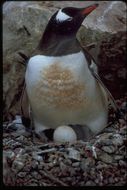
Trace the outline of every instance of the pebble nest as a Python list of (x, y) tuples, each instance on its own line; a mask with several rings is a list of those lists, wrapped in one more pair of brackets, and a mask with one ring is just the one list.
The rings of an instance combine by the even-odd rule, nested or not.
[(88, 142), (83, 141), (79, 140), (74, 143), (57, 143), (50, 141), (47, 143), (43, 143), (36, 138), (26, 136), (17, 131), (12, 130), (12, 128), (7, 127), (6, 123), (3, 124), (3, 183), (7, 186), (125, 186), (127, 179), (127, 165), (126, 158), (127, 160), (126, 150), (127, 140), (126, 136), (127, 132), (126, 121), (126, 112), (127, 110), (126, 105), (126, 101), (127, 97), (125, 97), (116, 101), (121, 111), (122, 115), (121, 117), (116, 114), (111, 106), (109, 106), (109, 119), (108, 126), (99, 134), (93, 138)]

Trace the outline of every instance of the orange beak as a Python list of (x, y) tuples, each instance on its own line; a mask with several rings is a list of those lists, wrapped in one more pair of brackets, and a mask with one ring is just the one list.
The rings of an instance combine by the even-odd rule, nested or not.
[(93, 4), (95, 5), (91, 5), (83, 9), (82, 8), (81, 14), (85, 16), (86, 14), (86, 16), (92, 12), (93, 10), (97, 8), (99, 4)]

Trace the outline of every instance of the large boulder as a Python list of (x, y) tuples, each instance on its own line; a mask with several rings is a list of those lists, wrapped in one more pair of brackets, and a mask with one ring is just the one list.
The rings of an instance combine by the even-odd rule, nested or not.
[[(4, 113), (4, 117), (9, 112), (12, 116), (20, 111), (19, 102), (20, 97), (22, 89), (25, 70), (25, 67), (18, 62), (19, 59), (18, 52), (22, 52), (26, 54), (26, 55), (30, 55), (32, 51), (36, 48), (46, 25), (48, 21), (51, 16), (58, 8), (67, 6), (84, 7), (99, 1), (93, 1), (92, 2), (88, 1), (32, 1), (16, 2), (12, 1), (10, 2), (5, 2), (3, 5), (3, 67), (4, 71), (3, 82)], [(104, 60), (101, 55), (102, 53), (102, 44), (105, 39), (109, 40), (120, 31), (124, 32), (120, 33), (120, 37), (126, 31), (126, 5), (124, 2), (116, 1), (100, 1), (99, 3), (99, 7), (88, 16), (83, 23), (83, 25), (79, 31), (77, 36), (82, 45), (86, 47), (88, 46), (90, 53), (94, 56), (96, 61), (100, 63)], [(125, 44), (125, 34), (123, 39), (122, 37), (122, 43)], [(89, 46), (91, 43), (94, 44), (90, 50)], [(124, 44), (123, 51), (124, 53), (126, 50)], [(102, 55), (107, 56), (104, 51)], [(103, 67), (100, 68), (103, 74)]]
[[(126, 67), (126, 46), (127, 42), (126, 21), (127, 23), (126, 16), (126, 5), (124, 2), (118, 1), (111, 1), (107, 2), (105, 1), (100, 4), (100, 6), (96, 10), (96, 14), (93, 12), (90, 16), (86, 18), (84, 22), (82, 27), (81, 27), (77, 36), (82, 45), (83, 46), (88, 49), (90, 53), (94, 58), (99, 67), (99, 74), (102, 80), (106, 86), (110, 91), (114, 97), (116, 99), (125, 96), (126, 92), (126, 76), (127, 72)], [(91, 16), (93, 14), (95, 15)]]
[(40, 6), (37, 2), (15, 2), (11, 1), (13, 2), (8, 2), (3, 4), (3, 68), (4, 72), (3, 81), (3, 90), (4, 96), (3, 94), (4, 102), (4, 114), (9, 112), (12, 115), (14, 115), (20, 111), (19, 107), (20, 101), (19, 101), (23, 84), (24, 75), (25, 71), (25, 67), (18, 62), (19, 58), (18, 53), (19, 52), (25, 53), (26, 55), (30, 55), (33, 50), (35, 49), (47, 23), (49, 18), (56, 9), (54, 7), (50, 10), (45, 7)]

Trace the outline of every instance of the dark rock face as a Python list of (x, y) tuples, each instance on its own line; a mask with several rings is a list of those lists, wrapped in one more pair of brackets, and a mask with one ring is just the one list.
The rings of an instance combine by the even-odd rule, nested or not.
[(3, 79), (3, 88), (4, 110), (4, 119), (10, 119), (14, 116), (20, 112), (20, 98), (23, 87), (23, 82), (26, 68), (21, 64), (18, 62), (21, 59), (17, 52), (21, 52), (27, 55), (30, 55), (34, 49), (35, 49), (38, 44), (40, 38), (48, 21), (48, 19), (56, 9), (55, 8), (51, 10), (47, 10), (47, 8), (39, 6), (37, 3), (33, 2), (8, 2), (3, 4), (3, 70), (4, 74)]
[(126, 56), (126, 51), (127, 37), (127, 33), (125, 32), (118, 32), (117, 34), (113, 34), (115, 35), (110, 39), (106, 39), (103, 41), (102, 42), (100, 46), (100, 51), (98, 56), (99, 64), (99, 74), (104, 83), (110, 91), (115, 98), (116, 99), (117, 99), (124, 96), (127, 91), (126, 86), (126, 78), (127, 74), (126, 61), (127, 61)]

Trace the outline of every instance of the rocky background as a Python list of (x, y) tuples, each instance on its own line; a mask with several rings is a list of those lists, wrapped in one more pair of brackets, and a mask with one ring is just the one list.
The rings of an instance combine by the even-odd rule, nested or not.
[[(126, 24), (126, 4), (122, 1), (36, 1), (11, 1), (3, 4), (3, 90), (3, 100), (4, 105), (3, 116), (4, 121), (3, 130), (3, 138), (4, 160), (3, 177), (5, 185), (13, 185), (20, 186), (24, 185), (35, 186), (71, 186), (82, 186), (125, 185), (126, 181), (126, 144), (127, 146), (126, 137), (126, 78), (127, 71), (126, 68), (126, 45), (127, 41)], [(26, 137), (9, 127), (8, 122), (11, 122), (15, 117), (15, 115), (20, 113), (20, 99), (25, 71), (25, 66), (19, 63), (20, 59), (19, 52), (25, 53), (29, 57), (38, 44), (42, 34), (49, 19), (54, 12), (60, 8), (68, 6), (84, 7), (97, 2), (99, 3), (99, 7), (94, 11), (84, 20), (83, 25), (78, 32), (77, 37), (82, 45), (86, 48), (95, 59), (99, 67), (99, 73), (103, 81), (116, 100), (117, 104), (120, 108), (122, 116), (117, 117), (113, 109), (109, 109), (109, 126), (98, 136), (93, 139), (89, 142), (78, 142), (73, 144), (56, 144), (50, 141), (47, 145), (40, 142), (33, 142), (32, 137)]]
[[(87, 6), (98, 1), (86, 1), (82, 2), (78, 1), (41, 1), (43, 2), (31, 1), (27, 2), (23, 1), (19, 2), (15, 2), (11, 1), (3, 4), (3, 74), (3, 88), (4, 110), (4, 118), (9, 119), (7, 113), (9, 113), (13, 116), (20, 111), (19, 108), (19, 100), (21, 93), (25, 70), (24, 66), (18, 62), (20, 59), (18, 52), (22, 52), (28, 55), (36, 48), (43, 32), (49, 19), (53, 13), (61, 7), (71, 6), (80, 7)], [(83, 25), (80, 29), (77, 36), (83, 46), (87, 46), (92, 45), (89, 47), (89, 51), (93, 56), (99, 65), (100, 75), (104, 82), (107, 86), (115, 98), (120, 98), (125, 92), (126, 68), (125, 69), (126, 57), (126, 43), (127, 39), (126, 32), (126, 4), (121, 1), (99, 1), (99, 6), (99, 7), (94, 11), (84, 20)]]

